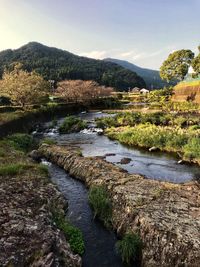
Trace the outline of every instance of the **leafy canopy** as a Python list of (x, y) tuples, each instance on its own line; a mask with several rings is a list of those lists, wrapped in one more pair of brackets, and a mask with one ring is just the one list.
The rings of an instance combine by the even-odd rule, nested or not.
[(192, 64), (191, 64), (196, 74), (199, 75), (200, 73), (200, 46), (198, 47), (199, 53), (194, 59), (193, 58)]
[(165, 80), (170, 81), (174, 79), (183, 80), (185, 76), (188, 72), (188, 69), (194, 57), (194, 53), (190, 50), (181, 49), (170, 54), (166, 60), (163, 63), (160, 69), (160, 75), (163, 80)]
[(27, 104), (31, 104), (36, 103), (40, 101), (42, 97), (46, 96), (48, 92), (49, 86), (48, 82), (47, 82), (38, 74), (34, 72), (28, 72), (23, 70), (22, 68), (22, 64), (20, 63), (16, 63), (11, 67), (13, 67), (11, 71), (10, 70), (6, 70), (3, 75), (3, 79), (0, 82), (0, 95), (8, 97), (16, 104), (23, 106)]

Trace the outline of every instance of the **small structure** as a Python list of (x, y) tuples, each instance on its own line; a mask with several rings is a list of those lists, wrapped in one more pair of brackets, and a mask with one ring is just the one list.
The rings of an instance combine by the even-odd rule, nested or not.
[(135, 93), (136, 94), (140, 93), (140, 88), (136, 87), (134, 87), (131, 91), (131, 93)]
[(140, 90), (140, 94), (144, 94), (145, 95), (149, 94), (150, 91), (147, 89), (144, 88)]

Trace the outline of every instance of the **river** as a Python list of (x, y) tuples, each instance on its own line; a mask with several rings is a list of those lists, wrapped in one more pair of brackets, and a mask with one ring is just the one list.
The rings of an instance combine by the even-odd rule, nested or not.
[[(199, 179), (199, 167), (194, 165), (184, 164), (177, 164), (178, 158), (169, 154), (157, 152), (151, 152), (135, 148), (129, 148), (122, 145), (119, 142), (110, 140), (106, 136), (100, 135), (93, 131), (95, 124), (94, 119), (100, 117), (109, 115), (99, 112), (91, 112), (78, 114), (81, 118), (88, 121), (89, 130), (85, 130), (79, 133), (65, 134), (60, 135), (56, 128), (48, 130), (39, 134), (39, 138), (43, 138), (47, 137), (56, 140), (59, 145), (73, 145), (81, 148), (84, 156), (104, 156), (107, 161), (112, 162), (125, 169), (130, 173), (139, 173), (151, 179), (156, 179), (168, 181), (176, 183), (180, 183), (194, 179)], [(88, 203), (88, 191), (84, 184), (79, 181), (72, 178), (62, 169), (53, 164), (49, 164), (49, 168), (51, 179), (57, 186), (67, 200), (69, 205), (67, 215), (70, 221), (80, 229), (83, 233), (85, 244), (85, 252), (83, 256), (83, 267), (119, 267), (123, 265), (119, 256), (116, 251), (115, 245), (117, 238), (115, 234), (111, 231), (106, 230), (97, 220), (93, 220), (93, 216), (92, 211)], [(126, 164), (119, 163), (123, 157), (129, 158), (130, 162)], [(63, 119), (59, 119), (58, 125), (62, 123)], [(44, 126), (48, 129), (49, 123)]]

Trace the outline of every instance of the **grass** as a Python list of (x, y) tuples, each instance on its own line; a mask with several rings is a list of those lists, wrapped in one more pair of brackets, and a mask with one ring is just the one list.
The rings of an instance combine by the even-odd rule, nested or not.
[(116, 139), (122, 143), (131, 146), (135, 146), (135, 145), (148, 148), (152, 147), (156, 147), (162, 151), (174, 152), (178, 152), (182, 153), (184, 160), (191, 160), (195, 162), (200, 162), (200, 130), (181, 129), (180, 127), (169, 127), (157, 126), (152, 124), (146, 123), (148, 124), (140, 124), (133, 127), (110, 128), (106, 130), (106, 134), (112, 139)]
[(83, 236), (80, 230), (76, 227), (72, 225), (67, 221), (66, 220), (64, 215), (60, 212), (59, 212), (57, 208), (52, 208), (52, 212), (53, 220), (56, 225), (59, 229), (63, 231), (68, 241), (73, 252), (77, 254), (82, 255), (84, 252), (84, 245)]
[(132, 261), (133, 261), (139, 258), (141, 254), (142, 246), (142, 242), (140, 238), (137, 234), (133, 233), (128, 233), (124, 235), (123, 239), (118, 241), (116, 245), (118, 251), (121, 256), (122, 260), (125, 264), (130, 265)]
[(52, 145), (56, 144), (56, 141), (50, 138), (44, 138), (41, 142), (41, 144), (45, 144)]
[(28, 167), (24, 164), (18, 163), (19, 164), (15, 163), (17, 164), (4, 164), (0, 166), (0, 176), (12, 176), (20, 174), (23, 170), (27, 168)]
[(33, 148), (35, 143), (33, 137), (31, 135), (18, 133), (16, 134), (11, 135), (4, 139), (4, 140), (8, 142), (10, 146), (12, 146), (14, 149), (19, 150), (25, 152), (27, 152)]
[(86, 122), (75, 116), (70, 116), (66, 117), (61, 125), (60, 124), (59, 131), (61, 133), (65, 133), (76, 132), (80, 132), (78, 131), (85, 129), (87, 125)]
[(90, 188), (89, 193), (89, 202), (91, 206), (94, 211), (94, 218), (97, 217), (103, 222), (105, 226), (109, 228), (111, 226), (112, 222), (112, 207), (111, 202), (109, 198), (108, 194), (106, 190), (103, 186), (94, 186)]

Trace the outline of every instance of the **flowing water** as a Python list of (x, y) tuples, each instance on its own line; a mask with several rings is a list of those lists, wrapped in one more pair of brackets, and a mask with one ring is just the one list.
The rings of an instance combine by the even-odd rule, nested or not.
[[(82, 113), (78, 116), (88, 121), (89, 129), (78, 133), (58, 135), (57, 127), (39, 134), (40, 138), (48, 137), (56, 140), (61, 145), (65, 145), (70, 144), (81, 148), (84, 156), (104, 156), (107, 161), (112, 162), (125, 169), (130, 173), (139, 173), (151, 179), (165, 180), (176, 183), (180, 183), (191, 180), (200, 178), (199, 166), (184, 164), (178, 164), (178, 158), (169, 154), (157, 152), (151, 152), (134, 148), (129, 148), (122, 145), (116, 141), (109, 140), (106, 136), (99, 135), (100, 130), (95, 128), (95, 124), (94, 120), (96, 117), (109, 116), (100, 112), (95, 112), (91, 113)], [(72, 178), (63, 170), (55, 165), (51, 164), (49, 168), (52, 181), (55, 183), (68, 201), (69, 207), (67, 215), (71, 222), (82, 230), (85, 242), (85, 252), (83, 256), (83, 267), (114, 267), (123, 266), (120, 257), (116, 252), (115, 245), (117, 239), (115, 234), (107, 230), (97, 221), (93, 219), (93, 215), (88, 202), (88, 191), (84, 184), (79, 181)], [(128, 164), (120, 164), (122, 158), (129, 158)], [(63, 119), (59, 119), (59, 124), (61, 123)], [(47, 129), (50, 123), (46, 123)], [(36, 131), (34, 134), (39, 135)]]

